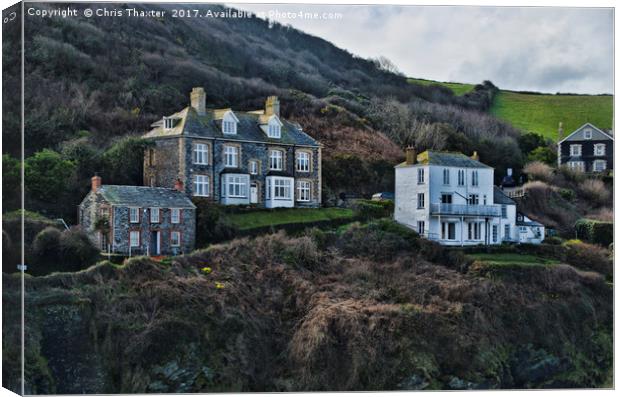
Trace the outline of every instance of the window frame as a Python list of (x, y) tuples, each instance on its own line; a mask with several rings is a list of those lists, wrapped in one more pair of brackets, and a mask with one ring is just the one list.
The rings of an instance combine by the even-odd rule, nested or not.
[[(229, 168), (239, 168), (239, 159), (240, 149), (238, 146), (225, 144), (223, 152), (224, 162), (224, 167)], [(235, 160), (231, 163), (229, 163), (229, 159)]]
[[(282, 171), (284, 167), (284, 151), (280, 149), (270, 149), (269, 152), (269, 169), (271, 170), (278, 171)], [(279, 156), (274, 156), (275, 152), (279, 154)], [(275, 162), (276, 167), (274, 169), (274, 160)]]
[[(149, 223), (160, 223), (161, 218), (160, 209), (159, 207), (149, 207)], [(156, 217), (152, 216), (157, 213)]]
[[(209, 197), (210, 195), (210, 177), (209, 175), (201, 174), (194, 174), (193, 185), (193, 195), (199, 197)], [(205, 192), (206, 190), (206, 194), (199, 194), (199, 190), (198, 187), (205, 185), (206, 185)], [(199, 179), (203, 179), (201, 180), (199, 182)]]
[(193, 153), (193, 164), (200, 165), (209, 165), (209, 145), (205, 143), (195, 143)]
[[(606, 154), (606, 145), (602, 143), (596, 143), (598, 144), (594, 144), (594, 155), (597, 156), (605, 156)], [(599, 152), (598, 148), (602, 148), (603, 149)]]
[(425, 193), (418, 193), (417, 196), (417, 209), (424, 209), (425, 207)]
[(478, 170), (472, 170), (472, 176), (471, 185), (477, 187), (479, 186), (479, 175)]
[[(310, 202), (311, 200), (311, 182), (306, 180), (298, 180), (297, 182), (296, 180), (297, 201), (302, 202)], [(304, 194), (303, 193), (307, 194), (307, 198), (303, 198)], [(301, 185), (305, 185), (305, 187), (303, 186)]]
[(225, 181), (224, 191), (226, 192), (226, 197), (231, 198), (247, 198), (248, 194), (248, 184), (246, 178), (242, 175), (225, 175), (224, 179)]
[[(179, 208), (170, 208), (170, 223), (173, 224), (180, 224), (181, 222), (181, 209)], [(176, 222), (175, 219), (175, 213), (177, 214), (176, 218)]]
[[(296, 171), (301, 172), (311, 172), (311, 155), (312, 154), (307, 151), (300, 151), (296, 152)], [(306, 167), (301, 168), (302, 162), (302, 157), (306, 157), (304, 161), (306, 163)]]
[(259, 161), (257, 160), (249, 160), (248, 163), (248, 170), (249, 174), (253, 175), (257, 175), (260, 173), (259, 168)]
[(421, 167), (417, 169), (417, 184), (420, 185), (425, 184), (425, 169)]
[[(601, 172), (606, 170), (607, 168), (607, 160), (597, 159), (595, 161), (594, 159), (592, 166), (592, 170), (595, 172)], [(598, 164), (603, 164), (603, 168), (601, 169), (597, 169), (596, 165)]]
[[(129, 223), (133, 223), (135, 224), (140, 223), (140, 207), (129, 207)], [(134, 213), (131, 211), (134, 211), (135, 209), (135, 214), (136, 216), (134, 218)]]
[(466, 174), (465, 170), (461, 169), (459, 171), (458, 169), (457, 182), (458, 186), (465, 186), (466, 184)]
[[(170, 232), (170, 247), (176, 248), (181, 246), (181, 232), (176, 230), (174, 230)], [(178, 237), (176, 244), (172, 242), (174, 241), (173, 236), (175, 233)]]
[[(130, 230), (129, 235), (129, 248), (139, 248), (141, 245), (141, 235), (140, 230)], [(132, 236), (136, 235), (137, 233), (137, 242), (135, 245), (133, 244), (134, 240), (132, 237)]]
[(583, 137), (584, 135), (584, 139), (588, 140), (592, 139), (592, 130), (590, 129), (585, 129), (584, 132)]
[[(269, 180), (271, 185), (269, 191), (273, 186), (273, 194), (271, 197), (272, 200), (291, 200), (292, 180), (288, 178), (271, 178)], [(289, 194), (283, 195), (277, 194), (283, 192)], [(278, 192), (281, 188), (282, 192)], [(282, 185), (279, 183), (284, 183)]]
[(425, 221), (421, 220), (423, 221), (417, 221), (417, 231), (419, 235), (424, 235), (425, 233)]
[(450, 185), (450, 169), (448, 168), (444, 168), (443, 171), (443, 185)]
[[(582, 154), (582, 145), (580, 144), (571, 144), (569, 147), (569, 152), (570, 156), (581, 156)], [(574, 153), (573, 150), (574, 148), (578, 149), (578, 153)]]

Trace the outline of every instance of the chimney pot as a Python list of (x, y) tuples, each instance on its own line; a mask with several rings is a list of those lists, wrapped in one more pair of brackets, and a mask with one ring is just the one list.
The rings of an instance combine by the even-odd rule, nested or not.
[(265, 115), (271, 116), (272, 115), (280, 116), (280, 105), (279, 100), (277, 96), (270, 96), (266, 98), (265, 109)]
[(179, 179), (175, 180), (174, 189), (180, 192), (184, 192), (184, 182)]
[(96, 175), (91, 178), (91, 189), (94, 193), (95, 192), (101, 187), (101, 182), (102, 180), (100, 176)]
[(191, 92), (190, 95), (191, 107), (194, 108), (198, 115), (202, 116), (206, 115), (206, 95), (205, 91), (203, 87), (194, 87)]
[(406, 164), (408, 165), (412, 165), (417, 163), (417, 152), (415, 148), (416, 147), (410, 146), (406, 148)]

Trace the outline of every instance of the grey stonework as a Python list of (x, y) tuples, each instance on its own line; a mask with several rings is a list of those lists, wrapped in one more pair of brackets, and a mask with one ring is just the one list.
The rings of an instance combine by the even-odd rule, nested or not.
[[(321, 200), (320, 182), (321, 166), (321, 148), (306, 146), (256, 142), (247, 142), (231, 139), (230, 140), (172, 136), (171, 137), (149, 138), (154, 140), (155, 163), (149, 166), (148, 153), (145, 155), (144, 180), (145, 184), (149, 183), (151, 177), (155, 176), (156, 186), (169, 187), (174, 185), (174, 179), (179, 178), (184, 184), (185, 192), (189, 195), (194, 195), (194, 174), (209, 175), (209, 198), (216, 202), (221, 202), (221, 175), (228, 173), (250, 175), (250, 184), (257, 183), (259, 195), (257, 206), (264, 206), (265, 200), (266, 177), (270, 175), (287, 176), (299, 179), (311, 181), (311, 200), (307, 202), (297, 201), (297, 192), (295, 188), (295, 207), (319, 207)], [(240, 149), (240, 164), (237, 168), (224, 167), (224, 149), (225, 145), (237, 145)], [(269, 169), (269, 152), (271, 148), (284, 150), (283, 171), (274, 171)], [(195, 142), (207, 144), (209, 149), (207, 165), (194, 164), (193, 151)], [(311, 153), (311, 167), (310, 172), (301, 172), (296, 170), (296, 151), (306, 151)], [(252, 159), (259, 162), (259, 175), (250, 174), (249, 163)], [(179, 156), (175, 159), (169, 159), (177, 150)], [(249, 203), (249, 188), (247, 202)]]
[[(151, 223), (149, 214), (150, 208), (136, 206), (139, 210), (140, 218), (138, 223), (131, 223), (129, 218), (130, 206), (124, 205), (115, 205), (107, 200), (100, 191), (95, 192), (91, 191), (84, 199), (79, 207), (79, 222), (81, 227), (89, 236), (93, 243), (103, 251), (110, 249), (114, 253), (126, 255), (177, 255), (190, 252), (194, 249), (196, 224), (195, 215), (195, 208), (180, 208), (180, 222), (176, 224), (171, 223), (171, 209), (163, 201), (159, 206), (159, 223)], [(140, 232), (140, 246), (129, 248), (129, 235), (132, 230)], [(106, 234), (96, 228), (97, 220), (103, 217), (108, 217), (109, 230)], [(170, 246), (172, 231), (180, 231), (181, 243), (179, 247)], [(152, 232), (159, 232), (160, 239), (159, 252), (156, 251)], [(178, 208), (177, 204), (172, 208)]]

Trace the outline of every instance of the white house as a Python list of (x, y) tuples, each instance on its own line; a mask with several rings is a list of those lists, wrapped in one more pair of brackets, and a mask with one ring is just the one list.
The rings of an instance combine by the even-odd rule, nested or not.
[[(516, 203), (494, 185), (494, 169), (480, 162), (476, 151), (471, 158), (461, 153), (426, 151), (418, 155), (413, 148), (407, 148), (407, 161), (395, 167), (395, 220), (416, 230), (419, 234), (445, 245), (459, 246), (485, 244), (500, 244), (504, 242), (537, 242), (533, 237), (538, 235), (532, 230), (532, 235), (523, 241), (517, 227), (517, 214)], [(523, 224), (525, 228), (535, 228), (544, 234), (544, 227), (538, 223), (536, 226)]]
[(525, 215), (517, 211), (517, 220), (516, 224), (518, 232), (518, 239), (519, 243), (523, 243), (540, 244), (544, 239), (545, 233), (545, 229), (542, 224), (531, 219)]

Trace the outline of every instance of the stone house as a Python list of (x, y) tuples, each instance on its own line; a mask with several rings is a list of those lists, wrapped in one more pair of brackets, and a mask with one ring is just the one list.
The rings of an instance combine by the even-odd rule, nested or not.
[(613, 170), (613, 146), (614, 140), (613, 136), (589, 123), (583, 125), (564, 138), (561, 122), (558, 132), (559, 132), (559, 141), (557, 145), (558, 151), (558, 166), (565, 165), (573, 169), (589, 173), (600, 173), (609, 170)]
[(100, 176), (94, 176), (91, 180), (91, 190), (79, 205), (78, 212), (79, 224), (92, 240), (102, 251), (128, 255), (176, 255), (190, 252), (194, 249), (196, 224), (195, 206), (184, 192), (182, 184), (179, 180), (174, 188), (135, 186), (102, 185)]
[(204, 88), (194, 88), (189, 96), (191, 105), (152, 124), (152, 129), (142, 137), (153, 142), (153, 146), (146, 151), (144, 161), (144, 184), (152, 187), (170, 186), (177, 180), (183, 181), (186, 195), (205, 198), (226, 205), (255, 205), (268, 208), (283, 207), (319, 207), (321, 202), (321, 145), (303, 131), (300, 125), (280, 118), (280, 101), (274, 96), (267, 98), (264, 109), (252, 111), (237, 111), (230, 108), (220, 109), (206, 109), (206, 94)]

